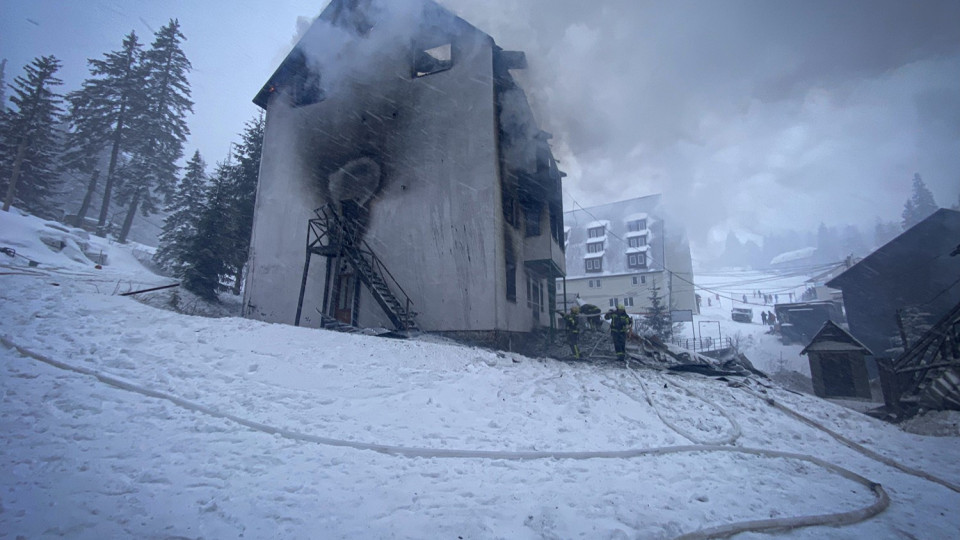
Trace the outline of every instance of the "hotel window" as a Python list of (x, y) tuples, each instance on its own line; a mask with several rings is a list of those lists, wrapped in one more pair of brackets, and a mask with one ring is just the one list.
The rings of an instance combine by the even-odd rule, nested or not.
[(632, 297), (625, 297), (623, 301), (625, 307), (633, 307), (634, 305), (634, 298)]
[(603, 251), (604, 242), (595, 242), (593, 243), (587, 243), (587, 249), (588, 253), (599, 253)]
[(646, 253), (636, 253), (634, 254), (628, 254), (628, 267), (635, 268), (641, 268), (646, 267)]
[(629, 247), (634, 248), (642, 247), (647, 245), (646, 236), (632, 237), (628, 238)]
[(588, 229), (588, 238), (599, 238), (604, 236), (605, 230), (603, 226), (595, 227)]
[(647, 228), (645, 219), (641, 220), (634, 220), (628, 222), (628, 231), (632, 232), (636, 232), (644, 230)]
[(590, 258), (585, 260), (585, 268), (586, 272), (598, 272), (602, 271), (602, 258)]

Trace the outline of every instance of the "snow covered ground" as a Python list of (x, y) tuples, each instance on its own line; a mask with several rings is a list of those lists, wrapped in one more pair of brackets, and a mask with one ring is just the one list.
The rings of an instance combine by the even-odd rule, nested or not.
[[(878, 462), (766, 404), (770, 397), (875, 451), (954, 484), (960, 484), (959, 438), (915, 435), (826, 402), (748, 381), (743, 388), (690, 374), (566, 363), (419, 340), (400, 341), (267, 324), (238, 318), (199, 318), (154, 308), (116, 293), (168, 282), (142, 267), (124, 247), (102, 243), (111, 264), (98, 271), (91, 263), (53, 251), (38, 240), (39, 230), (76, 238), (33, 219), (0, 212), (0, 246), (11, 246), (40, 265), (0, 255), (0, 430), (0, 537), (145, 538), (669, 538), (730, 523), (851, 511), (871, 506), (877, 499), (868, 487), (825, 466), (831, 464), (881, 484), (891, 500), (888, 509), (870, 519), (841, 527), (809, 527), (776, 533), (788, 538), (948, 538), (960, 531), (960, 492)], [(748, 447), (816, 457), (777, 457), (739, 451)]]
[[(806, 287), (807, 273), (799, 271), (787, 272), (781, 275), (749, 270), (730, 270), (722, 272), (705, 272), (696, 274), (697, 291), (702, 297), (701, 315), (694, 317), (695, 332), (697, 336), (727, 339), (729, 337), (739, 344), (740, 349), (757, 368), (771, 374), (781, 371), (794, 371), (810, 378), (809, 362), (806, 356), (799, 355), (804, 346), (797, 344), (783, 345), (778, 336), (768, 333), (770, 326), (763, 325), (760, 311), (773, 312), (775, 303), (788, 303), (792, 296), (797, 302)], [(748, 308), (753, 310), (753, 321), (749, 323), (732, 321), (731, 308)], [(692, 337), (690, 323), (686, 323), (682, 333), (683, 337)], [(771, 296), (771, 301), (765, 303), (763, 294)], [(759, 290), (762, 296), (755, 296), (754, 292)]]

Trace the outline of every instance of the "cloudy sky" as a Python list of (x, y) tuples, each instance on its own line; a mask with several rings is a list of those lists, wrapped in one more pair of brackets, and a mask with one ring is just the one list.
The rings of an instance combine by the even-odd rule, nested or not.
[[(661, 191), (698, 245), (724, 236), (728, 229), (751, 234), (784, 228), (814, 229), (819, 223), (871, 225), (876, 218), (898, 219), (914, 173), (920, 173), (942, 207), (956, 204), (960, 190), (960, 1), (818, 0), (704, 0), (698, 1), (578, 0), (440, 0), (446, 6), (491, 35), (503, 48), (525, 50), (531, 67), (522, 77), (544, 128), (555, 134), (553, 145), (567, 176), (565, 200), (568, 208), (575, 202), (587, 206)], [(8, 58), (7, 81), (36, 54), (55, 54), (66, 63), (62, 75), (68, 89), (76, 88), (86, 75), (85, 59), (119, 47), (123, 34), (134, 29), (146, 42), (169, 17), (179, 17), (188, 40), (184, 49), (195, 66), (191, 79), (196, 103), (189, 148), (199, 148), (209, 162), (222, 159), (235, 135), (257, 110), (249, 101), (289, 49), (299, 20), (317, 15), (326, 1), (231, 2), (135, 0), (0, 0), (0, 57)]]

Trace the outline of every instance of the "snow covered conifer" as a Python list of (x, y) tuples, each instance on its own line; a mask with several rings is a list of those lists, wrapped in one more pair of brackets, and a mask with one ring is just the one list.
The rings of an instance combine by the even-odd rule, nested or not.
[(660, 295), (660, 289), (654, 277), (650, 289), (650, 306), (642, 324), (645, 331), (649, 334), (655, 335), (665, 342), (669, 340), (673, 334), (673, 328), (671, 321), (669, 309)]
[(67, 95), (71, 105), (70, 116), (72, 131), (67, 143), (72, 148), (110, 147), (110, 154), (98, 224), (98, 235), (105, 236), (109, 209), (124, 153), (129, 153), (134, 142), (139, 135), (135, 133), (136, 121), (145, 107), (144, 90), (144, 73), (141, 67), (142, 47), (133, 31), (124, 38), (121, 50), (104, 54), (104, 59), (89, 59), (91, 77), (84, 81), (81, 89)]
[(197, 225), (197, 229), (186, 242), (183, 257), (183, 267), (181, 272), (184, 288), (207, 300), (216, 300), (221, 278), (229, 271), (227, 264), (227, 251), (232, 247), (227, 240), (227, 233), (229, 225), (229, 185), (232, 166), (220, 162), (211, 183), (207, 187)]
[(157, 194), (163, 195), (163, 202), (169, 204), (177, 185), (178, 161), (183, 156), (183, 146), (189, 133), (185, 118), (187, 113), (192, 111), (193, 103), (190, 99), (190, 86), (186, 76), (192, 67), (179, 44), (185, 39), (175, 18), (155, 33), (155, 40), (143, 56), (142, 65), (144, 80), (143, 95), (144, 105), (136, 119), (137, 137), (132, 160), (135, 174), (119, 188), (118, 202), (129, 205), (118, 239), (122, 244), (126, 240), (138, 209), (147, 217), (156, 210), (160, 203)]
[(164, 222), (163, 229), (159, 237), (159, 247), (153, 258), (159, 265), (178, 274), (183, 272), (186, 249), (195, 234), (202, 211), (207, 179), (205, 171), (206, 166), (198, 150), (191, 159), (187, 164), (185, 173), (172, 197), (171, 202), (166, 208), (169, 213)]
[(26, 210), (45, 217), (52, 217), (53, 207), (49, 199), (52, 194), (57, 176), (57, 161), (60, 151), (60, 137), (57, 131), (57, 124), (63, 112), (61, 108), (62, 98), (51, 89), (63, 83), (54, 75), (62, 65), (54, 56), (37, 57), (24, 68), (24, 75), (16, 77), (11, 87), (13, 94), (10, 99), (17, 109), (3, 112), (0, 124), (0, 186), (5, 194), (3, 210), (7, 211), (15, 201)]
[(911, 198), (906, 201), (902, 215), (902, 229), (906, 230), (912, 227), (932, 214), (939, 208), (936, 203), (932, 194), (923, 181), (919, 174), (915, 174), (913, 180), (912, 193)]

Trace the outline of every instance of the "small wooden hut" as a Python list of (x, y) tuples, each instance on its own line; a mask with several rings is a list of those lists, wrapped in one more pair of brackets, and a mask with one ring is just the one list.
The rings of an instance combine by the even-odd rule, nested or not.
[(870, 399), (871, 393), (864, 356), (873, 355), (869, 349), (845, 330), (832, 321), (827, 320), (811, 341), (800, 354), (808, 354), (814, 391), (817, 396), (827, 398), (843, 398), (848, 397)]

